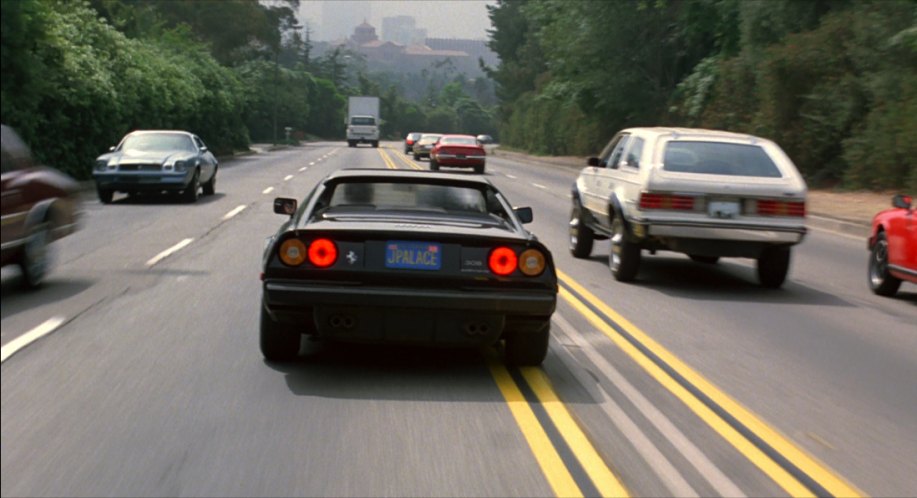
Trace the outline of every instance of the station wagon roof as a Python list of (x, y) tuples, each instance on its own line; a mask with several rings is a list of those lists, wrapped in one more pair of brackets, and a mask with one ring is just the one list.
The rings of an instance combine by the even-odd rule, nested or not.
[(692, 138), (709, 139), (722, 138), (732, 140), (738, 140), (752, 142), (763, 141), (767, 139), (748, 134), (719, 130), (696, 128), (668, 127), (641, 127), (639, 128), (629, 128), (622, 131), (624, 132), (645, 135), (654, 135), (658, 137), (668, 135), (677, 138)]

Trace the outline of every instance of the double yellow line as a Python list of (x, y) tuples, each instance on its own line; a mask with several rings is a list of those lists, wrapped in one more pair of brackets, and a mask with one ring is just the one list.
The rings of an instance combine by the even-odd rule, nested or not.
[(797, 446), (749, 410), (734, 400), (564, 273), (558, 270), (558, 277), (561, 284), (559, 295), (627, 354), (653, 378), (673, 394), (708, 425), (768, 476), (791, 496), (817, 496), (858, 497), (864, 494), (845, 481), (826, 466)]
[[(388, 169), (398, 169), (398, 165), (395, 162), (389, 155), (384, 148), (379, 148), (378, 151)], [(392, 153), (405, 165), (409, 168), (417, 170), (424, 170), (427, 169), (407, 159), (397, 152)]]

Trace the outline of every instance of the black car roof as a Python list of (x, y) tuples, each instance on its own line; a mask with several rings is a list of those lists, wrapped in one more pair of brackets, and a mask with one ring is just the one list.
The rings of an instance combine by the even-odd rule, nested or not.
[(375, 168), (349, 168), (335, 171), (327, 176), (325, 181), (357, 178), (371, 180), (386, 180), (391, 179), (408, 180), (412, 179), (433, 180), (440, 182), (450, 182), (468, 184), (478, 184), (493, 187), (492, 183), (486, 178), (478, 175), (473, 176), (468, 174), (435, 172), (420, 170), (399, 170)]

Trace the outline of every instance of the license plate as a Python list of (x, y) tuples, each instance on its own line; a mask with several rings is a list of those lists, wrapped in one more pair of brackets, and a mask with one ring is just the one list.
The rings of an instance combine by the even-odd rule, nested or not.
[(740, 206), (738, 202), (734, 201), (711, 201), (708, 206), (708, 213), (711, 217), (720, 218), (736, 218), (740, 213)]
[(457, 157), (459, 159), (465, 159), (466, 157), (466, 155), (462, 154), (458, 154)]
[(388, 241), (386, 244), (386, 252), (385, 267), (397, 269), (438, 270), (441, 268), (442, 258), (442, 250), (440, 244), (428, 242), (398, 241)]

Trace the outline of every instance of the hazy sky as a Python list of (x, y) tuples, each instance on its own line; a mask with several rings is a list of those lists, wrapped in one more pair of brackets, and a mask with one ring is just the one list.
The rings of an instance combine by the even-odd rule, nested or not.
[[(381, 36), (382, 18), (403, 15), (415, 17), (417, 28), (426, 29), (430, 38), (454, 38), (487, 39), (486, 30), (490, 29), (490, 21), (487, 15), (486, 4), (496, 4), (495, 0), (370, 0), (370, 15), (366, 16), (368, 22), (376, 28), (377, 34)], [(313, 29), (317, 29), (320, 39), (325, 39), (321, 34), (322, 13), (324, 9), (331, 8), (345, 10), (360, 8), (361, 2), (346, 0), (301, 0), (300, 21), (304, 26), (307, 21)], [(330, 4), (327, 8), (322, 4)]]

